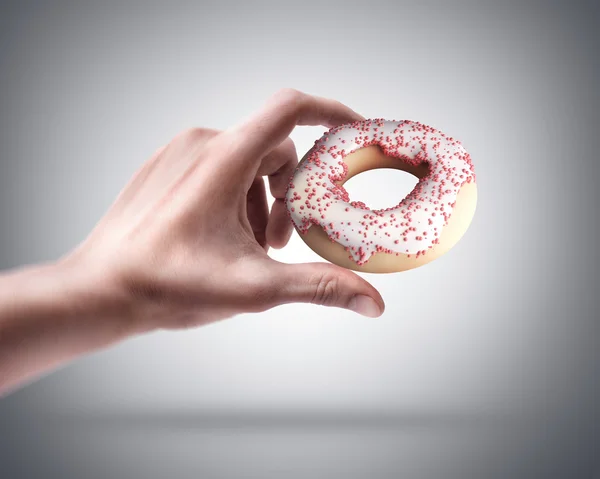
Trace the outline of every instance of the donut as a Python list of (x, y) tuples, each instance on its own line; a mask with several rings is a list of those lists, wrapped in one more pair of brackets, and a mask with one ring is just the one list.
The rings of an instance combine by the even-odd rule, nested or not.
[[(475, 213), (477, 194), (474, 168), (469, 154), (459, 141), (429, 126), (410, 120), (393, 121), (381, 119), (371, 119), (338, 126), (327, 131), (302, 158), (289, 182), (285, 199), (286, 208), (293, 224), (306, 244), (316, 253), (330, 262), (353, 270), (372, 273), (387, 273), (404, 271), (421, 266), (439, 257), (451, 249), (465, 233)], [(363, 202), (351, 199), (343, 184), (353, 176), (377, 168), (395, 168), (411, 173), (419, 179), (412, 191), (396, 205), (386, 209), (371, 209)]]

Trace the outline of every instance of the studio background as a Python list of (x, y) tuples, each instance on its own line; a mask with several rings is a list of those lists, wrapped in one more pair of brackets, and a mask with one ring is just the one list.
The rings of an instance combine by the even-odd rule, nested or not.
[[(192, 331), (157, 333), (140, 337), (87, 357), (0, 401), (0, 478), (181, 477), (598, 478), (598, 372), (598, 179), (600, 9), (593, 2), (441, 1), (420, 2), (100, 2), (34, 1), (4, 2), (0, 8), (0, 268), (56, 259), (84, 238), (140, 164), (178, 132), (194, 125), (225, 129), (246, 117), (282, 86), (340, 100), (367, 117), (420, 120), (460, 139), (473, 158), (480, 192), (476, 217), (462, 241), (444, 257), (417, 270), (391, 275), (363, 275), (380, 290), (388, 306), (382, 318), (368, 320), (346, 311), (290, 304), (259, 315), (246, 315)], [(378, 207), (391, 206), (415, 184), (402, 172), (368, 172), (348, 183), (352, 195)], [(288, 247), (271, 255), (288, 262), (319, 261), (295, 233)], [(301, 157), (325, 129), (301, 126), (292, 135)]]

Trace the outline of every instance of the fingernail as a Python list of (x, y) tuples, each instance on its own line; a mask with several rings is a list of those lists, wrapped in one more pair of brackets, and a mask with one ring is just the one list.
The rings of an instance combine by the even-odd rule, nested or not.
[(377, 303), (369, 296), (359, 294), (354, 296), (350, 301), (348, 305), (348, 309), (365, 316), (374, 318), (381, 315), (381, 310)]

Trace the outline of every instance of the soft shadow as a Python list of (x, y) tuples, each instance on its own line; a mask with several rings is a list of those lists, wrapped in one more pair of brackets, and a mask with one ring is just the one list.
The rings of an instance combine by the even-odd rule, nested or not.
[(472, 427), (492, 420), (492, 415), (479, 412), (410, 410), (403, 411), (325, 410), (287, 410), (283, 411), (263, 410), (240, 411), (232, 410), (178, 410), (176, 411), (117, 411), (78, 413), (66, 413), (47, 415), (46, 420), (65, 426), (82, 426), (86, 424), (97, 427), (136, 429), (177, 430), (212, 430), (216, 429), (235, 430), (326, 430), (363, 429), (388, 430), (452, 428)]

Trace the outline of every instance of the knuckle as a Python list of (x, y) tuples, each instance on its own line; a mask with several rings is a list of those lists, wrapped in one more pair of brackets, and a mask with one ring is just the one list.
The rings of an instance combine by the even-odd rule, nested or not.
[(195, 143), (209, 139), (215, 136), (219, 132), (206, 128), (197, 127), (193, 127), (185, 130), (179, 134), (175, 139), (180, 140), (186, 143)]
[(339, 282), (337, 277), (326, 274), (323, 274), (316, 279), (316, 288), (315, 286), (313, 297), (311, 303), (327, 306), (337, 305), (339, 301)]
[(202, 128), (194, 127), (184, 130), (179, 136), (179, 138), (186, 140), (193, 140), (201, 137), (205, 134)]
[(273, 97), (273, 100), (278, 104), (285, 107), (295, 107), (304, 99), (304, 94), (298, 90), (291, 88), (283, 88), (276, 92)]
[(270, 172), (269, 177), (273, 179), (284, 176), (287, 181), (296, 167), (298, 162), (297, 154), (294, 142), (288, 137), (279, 145), (278, 149), (273, 152), (263, 160), (263, 166), (265, 170)]
[(282, 143), (282, 147), (288, 152), (295, 155), (296, 153), (296, 147), (294, 141), (289, 137), (287, 137)]

